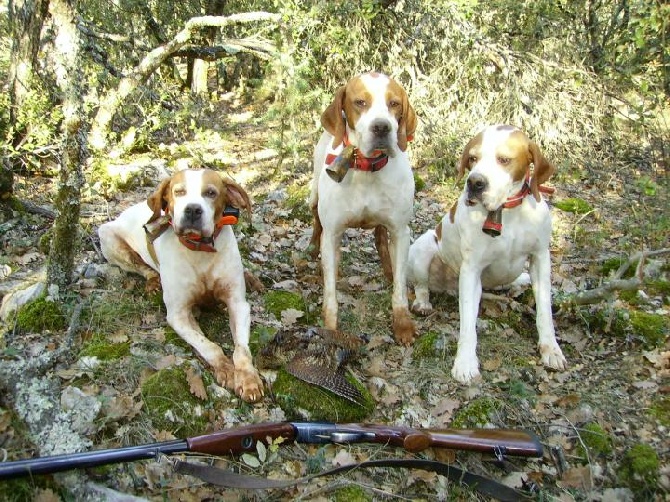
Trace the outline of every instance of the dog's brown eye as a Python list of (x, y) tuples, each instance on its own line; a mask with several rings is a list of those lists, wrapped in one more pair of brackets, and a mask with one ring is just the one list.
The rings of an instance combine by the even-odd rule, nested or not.
[(505, 165), (509, 164), (511, 158), (499, 156), (497, 160), (501, 165)]
[(217, 192), (213, 189), (208, 189), (204, 192), (203, 196), (207, 198), (216, 198), (217, 194)]
[(477, 157), (473, 155), (470, 155), (468, 159), (470, 163), (474, 163), (477, 162)]
[(388, 105), (390, 109), (391, 108), (396, 108), (400, 106), (400, 103), (397, 101), (393, 100), (391, 101), (390, 101)]
[(177, 197), (185, 196), (186, 194), (186, 190), (182, 188), (178, 188), (174, 190), (174, 195)]
[(359, 107), (365, 107), (366, 105), (366, 101), (362, 99), (358, 99), (354, 101), (355, 105)]

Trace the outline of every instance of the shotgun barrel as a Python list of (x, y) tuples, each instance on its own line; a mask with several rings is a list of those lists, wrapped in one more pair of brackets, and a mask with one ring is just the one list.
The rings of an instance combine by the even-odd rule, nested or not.
[(170, 455), (189, 452), (217, 455), (233, 455), (255, 450), (257, 441), (274, 440), (281, 437), (287, 442), (291, 441), (310, 444), (325, 444), (374, 443), (401, 447), (411, 452), (418, 452), (431, 447), (492, 453), (499, 457), (510, 456), (541, 457), (543, 452), (539, 439), (528, 431), (509, 429), (417, 429), (409, 427), (373, 424), (339, 424), (327, 422), (266, 422), (222, 430), (212, 433), (185, 439), (134, 446), (28, 459), (0, 463), (0, 480), (86, 468), (116, 463), (156, 458), (159, 454)]

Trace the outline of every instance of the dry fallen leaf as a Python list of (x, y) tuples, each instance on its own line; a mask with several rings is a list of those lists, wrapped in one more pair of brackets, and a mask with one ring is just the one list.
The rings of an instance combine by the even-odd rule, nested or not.
[(200, 375), (196, 373), (194, 369), (189, 366), (185, 371), (187, 380), (189, 385), (189, 389), (192, 394), (202, 400), (207, 400), (207, 393), (202, 379)]
[(295, 324), (300, 317), (304, 316), (304, 312), (296, 309), (289, 308), (281, 312), (281, 321), (284, 326), (291, 326)]
[(566, 488), (575, 488), (588, 493), (592, 488), (592, 478), (591, 471), (589, 466), (580, 466), (568, 469), (564, 474), (560, 481), (561, 485)]

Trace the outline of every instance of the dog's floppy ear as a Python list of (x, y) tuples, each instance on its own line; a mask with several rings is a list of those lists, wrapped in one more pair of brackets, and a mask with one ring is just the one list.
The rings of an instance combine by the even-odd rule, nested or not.
[(162, 181), (153, 193), (147, 198), (147, 204), (153, 213), (147, 223), (150, 223), (158, 219), (161, 215), (161, 211), (168, 211), (168, 198), (171, 179), (169, 178)]
[(541, 200), (539, 187), (550, 178), (555, 171), (555, 167), (544, 157), (536, 143), (530, 141), (529, 149), (534, 167), (533, 174), (531, 178), (530, 188), (533, 195), (538, 202)]
[(334, 136), (332, 147), (335, 148), (343, 142), (345, 133), (345, 121), (342, 115), (344, 107), (344, 102), (346, 86), (341, 86), (336, 93), (333, 100), (323, 113), (321, 117), (321, 123), (325, 129), (327, 131)]
[(465, 175), (466, 171), (470, 170), (470, 151), (472, 147), (481, 135), (482, 134), (478, 134), (470, 140), (465, 147), (460, 158), (456, 181), (458, 181)]
[(251, 202), (249, 196), (243, 188), (235, 182), (230, 179), (222, 179), (225, 186), (226, 196), (226, 203), (241, 210), (245, 210), (250, 213), (251, 209)]
[(403, 92), (402, 109), (403, 111), (398, 126), (397, 142), (399, 147), (402, 151), (406, 151), (408, 141), (411, 141), (415, 132), (417, 123), (417, 119), (415, 111), (409, 102), (407, 94)]

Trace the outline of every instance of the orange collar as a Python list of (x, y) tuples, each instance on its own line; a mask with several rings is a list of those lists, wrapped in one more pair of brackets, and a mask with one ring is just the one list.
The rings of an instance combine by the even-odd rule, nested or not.
[[(348, 168), (354, 168), (363, 171), (375, 172), (380, 170), (387, 165), (389, 159), (387, 154), (381, 151), (380, 150), (378, 155), (373, 157), (366, 157), (361, 154), (359, 149), (355, 147), (353, 158), (350, 162)], [(327, 155), (325, 163), (328, 167), (337, 159), (338, 155), (331, 153)], [(351, 144), (345, 131), (342, 144), (345, 148)]]

